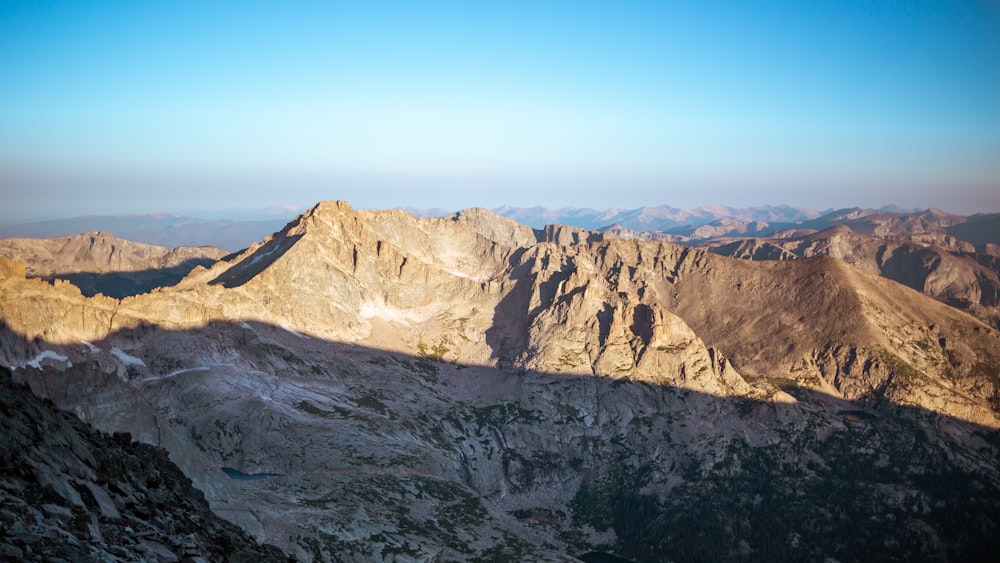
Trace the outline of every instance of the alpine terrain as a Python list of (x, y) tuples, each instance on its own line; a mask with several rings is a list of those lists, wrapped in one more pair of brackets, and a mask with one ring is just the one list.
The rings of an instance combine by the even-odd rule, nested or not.
[[(267, 238), (234, 255), (210, 254), (176, 283), (114, 295), (78, 287), (71, 276), (31, 271), (41, 252), (0, 257), (0, 360), (20, 383), (104, 433), (129, 432), (134, 439), (165, 449), (218, 515), (298, 561), (571, 561), (613, 554), (636, 561), (915, 560), (948, 561), (993, 560), (1000, 542), (1000, 334), (989, 313), (977, 316), (950, 303), (977, 280), (981, 306), (992, 306), (988, 268), (971, 257), (952, 279), (943, 268), (921, 281), (903, 274), (917, 249), (899, 244), (849, 262), (804, 238), (769, 243), (775, 260), (742, 260), (702, 248), (557, 225), (535, 229), (480, 208), (439, 218), (418, 218), (404, 211), (358, 211), (341, 201), (321, 202)], [(101, 533), (75, 535), (100, 548), (111, 511), (94, 510), (93, 477), (58, 480), (65, 500), (49, 514), (96, 524)], [(10, 491), (49, 469), (34, 461), (1, 478), (0, 515), (19, 503)], [(156, 544), (180, 560), (184, 547), (165, 531)], [(862, 245), (845, 230), (825, 244), (832, 249)], [(28, 544), (7, 529), (3, 544), (27, 554)], [(140, 270), (160, 271), (174, 263), (158, 258)], [(214, 549), (208, 540), (197, 539), (199, 554)], [(105, 549), (125, 561), (131, 554)]]

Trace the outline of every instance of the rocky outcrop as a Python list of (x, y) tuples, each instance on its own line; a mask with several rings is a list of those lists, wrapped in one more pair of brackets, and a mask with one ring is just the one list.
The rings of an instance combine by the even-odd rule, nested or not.
[[(20, 338), (29, 341), (36, 339), (57, 343), (86, 341), (103, 337), (112, 329), (114, 313), (119, 304), (118, 300), (99, 295), (89, 298), (85, 297), (77, 287), (66, 281), (57, 280), (50, 284), (42, 280), (26, 278), (23, 264), (15, 263), (0, 257), (0, 273), (3, 282), (0, 286), (0, 301), (2, 305), (0, 321)], [(6, 338), (5, 344), (0, 350), (6, 365), (17, 365), (31, 351), (22, 349), (16, 342)]]
[(289, 559), (276, 547), (259, 545), (236, 526), (213, 515), (202, 495), (168, 458), (166, 451), (133, 441), (128, 434), (108, 435), (93, 431), (73, 416), (55, 410), (51, 403), (40, 402), (27, 388), (13, 383), (8, 371), (0, 369), (0, 423), (5, 431), (0, 436), (0, 538), (0, 559), (27, 561), (284, 561)]

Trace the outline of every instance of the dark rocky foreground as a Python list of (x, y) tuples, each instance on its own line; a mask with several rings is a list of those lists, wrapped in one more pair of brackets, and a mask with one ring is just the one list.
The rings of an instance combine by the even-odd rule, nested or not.
[(193, 488), (190, 481), (168, 458), (165, 450), (133, 441), (128, 434), (107, 435), (93, 430), (70, 414), (57, 411), (50, 402), (37, 399), (28, 388), (13, 383), (9, 371), (0, 368), (0, 533), (0, 561), (187, 561), (284, 561), (288, 559), (274, 546), (258, 544), (237, 527), (214, 516), (200, 491)]

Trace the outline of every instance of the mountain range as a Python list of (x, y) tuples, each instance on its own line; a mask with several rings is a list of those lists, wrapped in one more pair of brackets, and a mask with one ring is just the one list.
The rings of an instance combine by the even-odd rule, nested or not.
[[(169, 247), (184, 246), (215, 246), (231, 251), (240, 250), (278, 230), (292, 217), (291, 207), (286, 206), (253, 213), (233, 211), (231, 216), (218, 216), (220, 212), (202, 211), (193, 216), (164, 213), (117, 216), (88, 216), (0, 225), (0, 238), (47, 238), (69, 236), (85, 232), (98, 231), (110, 232), (126, 240)], [(737, 208), (719, 205), (705, 206), (688, 211), (663, 205), (626, 210), (620, 209), (596, 210), (587, 208), (497, 207), (493, 212), (534, 228), (541, 228), (549, 224), (560, 224), (595, 230), (615, 225), (635, 230), (662, 231), (679, 227), (703, 225), (718, 220), (733, 220), (742, 222), (797, 223), (817, 218), (825, 214), (812, 209), (791, 207), (786, 205)], [(409, 207), (401, 209), (417, 217), (444, 217), (454, 212), (438, 208), (421, 209)], [(881, 211), (902, 211), (895, 208), (885, 208)]]
[[(771, 237), (754, 244), (738, 239), (739, 227), (698, 239), (694, 234), (526, 225), (482, 208), (436, 217), (417, 217), (405, 211), (359, 211), (342, 201), (321, 202), (258, 243), (191, 269), (175, 284), (121, 296), (87, 295), (57, 272), (30, 276), (31, 264), (0, 258), (0, 362), (34, 391), (104, 432), (122, 432), (165, 449), (220, 515), (296, 559), (309, 561), (464, 560), (597, 560), (612, 553), (638, 561), (737, 560), (974, 560), (997, 552), (1000, 508), (1000, 335), (990, 316), (994, 245), (991, 218), (856, 211), (841, 212), (838, 227), (804, 215), (798, 227), (769, 231), (789, 209), (760, 210), (733, 219)], [(150, 272), (168, 269), (161, 253), (148, 253)], [(109, 239), (87, 248), (127, 248), (129, 243)], [(20, 254), (28, 262), (69, 254)], [(653, 225), (650, 211), (634, 215), (638, 225)], [(980, 310), (972, 306), (971, 287), (978, 284)]]

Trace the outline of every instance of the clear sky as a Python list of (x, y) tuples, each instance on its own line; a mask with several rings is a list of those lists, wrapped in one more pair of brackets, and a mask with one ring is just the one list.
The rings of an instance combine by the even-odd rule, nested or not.
[(819, 208), (856, 206), (938, 207), (956, 213), (1000, 212), (1000, 4), (994, 0), (648, 2), (610, 1), (339, 2), (89, 1), (4, 0), (0, 7), (0, 218), (267, 206), (343, 198), (361, 208), (498, 206), (608, 207), (786, 204)]

